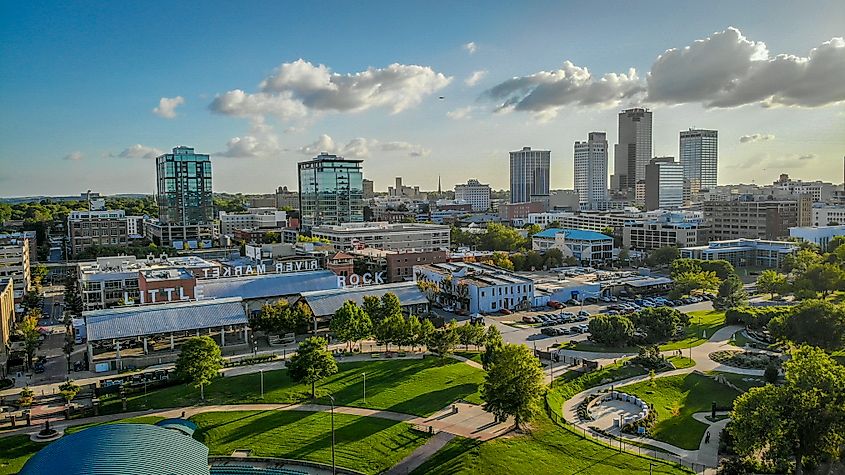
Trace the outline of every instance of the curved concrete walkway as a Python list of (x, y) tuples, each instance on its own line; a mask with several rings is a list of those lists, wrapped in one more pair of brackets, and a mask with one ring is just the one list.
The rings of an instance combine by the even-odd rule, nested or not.
[[(764, 370), (758, 370), (739, 368), (718, 363), (709, 358), (710, 353), (724, 349), (739, 349), (728, 344), (732, 335), (744, 327), (737, 325), (730, 325), (719, 329), (703, 344), (682, 351), (682, 355), (691, 358), (695, 363), (694, 367), (673, 370), (656, 374), (655, 378), (686, 374), (696, 371), (707, 372), (714, 371), (762, 377)], [(711, 423), (703, 419), (697, 419), (710, 425), (711, 438), (709, 444), (705, 444), (703, 437), (698, 450), (686, 450), (667, 443), (648, 438), (636, 437), (625, 434), (619, 434), (624, 439), (644, 443), (667, 451), (689, 462), (714, 467), (718, 466), (718, 446), (719, 434), (728, 420)], [(577, 416), (577, 407), (588, 394), (612, 388), (616, 389), (632, 384), (648, 380), (649, 375), (642, 375), (623, 380), (597, 386), (581, 392), (563, 403), (562, 412), (565, 419), (575, 426), (584, 430), (588, 429), (588, 424), (582, 423)], [(612, 353), (609, 359), (606, 353), (582, 352), (571, 350), (561, 350), (561, 354), (573, 357), (590, 359), (593, 355), (603, 355), (597, 360), (603, 365), (621, 357), (628, 357), (636, 355)], [(676, 355), (678, 351), (670, 350), (661, 353), (666, 356)]]

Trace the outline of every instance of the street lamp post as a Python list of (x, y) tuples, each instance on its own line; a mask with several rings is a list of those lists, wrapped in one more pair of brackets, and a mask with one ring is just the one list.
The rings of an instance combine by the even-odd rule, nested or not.
[(364, 372), (363, 374), (362, 372), (363, 378), (363, 402), (365, 406), (366, 404), (366, 372)]
[(262, 369), (258, 372), (260, 372), (260, 386), (261, 398), (264, 399), (264, 384), (263, 373), (263, 369)]
[(332, 395), (328, 395), (331, 401), (331, 425), (332, 443), (331, 447), (332, 459), (332, 474), (334, 475), (336, 474), (335, 455), (335, 443), (334, 420), (334, 409), (335, 399)]

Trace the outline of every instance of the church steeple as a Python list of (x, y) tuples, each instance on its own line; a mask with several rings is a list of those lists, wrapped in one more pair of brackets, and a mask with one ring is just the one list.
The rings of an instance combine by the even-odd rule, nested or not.
[(438, 179), (438, 195), (440, 195), (442, 194), (441, 183), (441, 178), (439, 174)]

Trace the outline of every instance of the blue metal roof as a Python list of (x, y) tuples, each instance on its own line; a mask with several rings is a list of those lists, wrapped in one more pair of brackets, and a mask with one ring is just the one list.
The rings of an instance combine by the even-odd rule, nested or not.
[(347, 300), (351, 300), (359, 305), (363, 305), (363, 296), (375, 296), (380, 298), (387, 293), (394, 293), (398, 298), (402, 306), (428, 303), (428, 298), (420, 291), (415, 282), (404, 282), (374, 286), (368, 286), (350, 289), (341, 289), (313, 292), (303, 292), (302, 297), (313, 311), (314, 315), (319, 317), (333, 315)]
[(612, 239), (612, 237), (604, 234), (593, 231), (573, 229), (550, 228), (533, 235), (535, 237), (554, 239), (557, 234), (563, 233), (567, 239), (586, 241), (596, 241)]
[(205, 445), (180, 432), (148, 424), (107, 424), (94, 427), (63, 437), (41, 449), (23, 467), (19, 475), (61, 474), (66, 475), (111, 475), (115, 474), (158, 475), (162, 474), (209, 475), (208, 455), (209, 451)]
[(240, 298), (171, 303), (143, 306), (125, 307), (87, 312), (83, 314), (86, 324), (87, 338), (92, 341), (126, 338), (161, 333), (165, 333), (243, 324), (248, 321)]
[(326, 270), (317, 271), (249, 276), (212, 280), (199, 280), (196, 288), (201, 289), (205, 298), (217, 298), (240, 297), (245, 300), (254, 299), (270, 298), (296, 295), (306, 291), (313, 291), (337, 289), (338, 285), (337, 277), (333, 272)]
[(155, 424), (157, 426), (169, 429), (178, 430), (190, 437), (191, 437), (198, 428), (196, 424), (186, 419), (178, 418), (168, 418), (160, 421)]

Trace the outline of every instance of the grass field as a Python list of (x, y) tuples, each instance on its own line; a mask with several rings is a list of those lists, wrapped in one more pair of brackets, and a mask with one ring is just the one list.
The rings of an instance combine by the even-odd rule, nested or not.
[(554, 380), (547, 396), (550, 406), (558, 413), (563, 403), (578, 393), (587, 389), (601, 385), (603, 381), (620, 381), (632, 377), (646, 374), (649, 372), (640, 366), (632, 365), (624, 365), (620, 362), (588, 373), (569, 371)]
[(733, 346), (741, 348), (744, 348), (746, 344), (750, 341), (745, 334), (744, 330), (740, 330), (735, 332), (732, 338), (729, 343)]
[[(532, 475), (548, 473), (590, 475), (624, 475), (649, 473), (649, 460), (612, 449), (588, 439), (584, 439), (570, 431), (557, 426), (543, 413), (533, 424), (529, 434), (500, 438), (482, 443), (469, 439), (455, 438), (412, 473), (416, 475), (429, 474), (489, 474)], [(684, 469), (654, 460), (652, 468), (652, 474), (677, 474), (690, 473)]]
[[(686, 331), (686, 336), (684, 339), (670, 342), (660, 345), (660, 351), (683, 349), (700, 345), (704, 343), (719, 329), (725, 326), (725, 314), (723, 311), (711, 310), (702, 310), (689, 312), (691, 319)], [(706, 334), (706, 338), (702, 336)]]
[(695, 366), (695, 361), (687, 357), (681, 356), (671, 356), (666, 359), (674, 365), (676, 369), (682, 369), (691, 367)]
[[(331, 464), (331, 414), (294, 411), (238, 411), (233, 412), (214, 412), (195, 415), (191, 419), (200, 427), (195, 437), (207, 445), (212, 455), (229, 455), (236, 450), (250, 450), (250, 455), (308, 460)], [(337, 465), (366, 473), (376, 474), (390, 468), (425, 442), (428, 436), (411, 428), (409, 424), (375, 418), (335, 414), (335, 449)]]
[[(337, 405), (366, 407), (420, 415), (430, 415), (460, 398), (476, 403), (481, 403), (477, 388), (483, 380), (484, 372), (454, 359), (432, 358), (423, 359), (385, 360), (339, 363), (339, 372), (317, 384), (316, 395), (320, 403), (329, 393), (335, 397)], [(265, 398), (260, 398), (260, 374), (256, 373), (217, 379), (205, 388), (206, 404), (266, 403), (294, 403), (310, 400), (310, 386), (291, 382), (286, 370), (264, 371)], [(127, 406), (129, 411), (148, 409), (187, 406), (200, 403), (199, 390), (186, 385), (178, 385), (150, 392), (146, 397), (141, 392), (128, 398)], [(103, 402), (104, 412), (119, 412), (120, 399), (112, 398)], [(363, 402), (363, 378), (362, 373), (366, 373), (366, 406)]]
[(697, 450), (701, 439), (708, 426), (693, 419), (692, 415), (697, 412), (710, 412), (711, 402), (716, 401), (717, 406), (731, 407), (733, 400), (740, 394), (732, 388), (699, 374), (689, 373), (690, 374), (657, 378), (652, 381), (646, 381), (623, 387), (626, 393), (635, 395), (654, 406), (657, 416), (656, 424), (650, 429), (652, 438), (686, 449)]
[[(0, 475), (8, 475), (17, 473), (22, 467), (27, 460), (39, 450), (49, 444), (41, 443), (37, 443), (30, 440), (28, 435), (17, 435), (13, 436), (5, 437), (0, 438)], [(132, 423), (153, 424), (163, 419), (161, 417), (151, 416), (139, 416), (141, 417), (130, 418), (108, 423)], [(64, 431), (68, 435), (102, 423), (92, 423), (70, 427)]]
[(482, 364), (482, 360), (481, 357), (482, 353), (477, 351), (455, 351), (454, 355), (466, 358), (479, 364)]
[(723, 372), (712, 371), (707, 374), (719, 375), (725, 378), (732, 384), (745, 391), (753, 387), (765, 386), (766, 382), (762, 376), (752, 376)]

